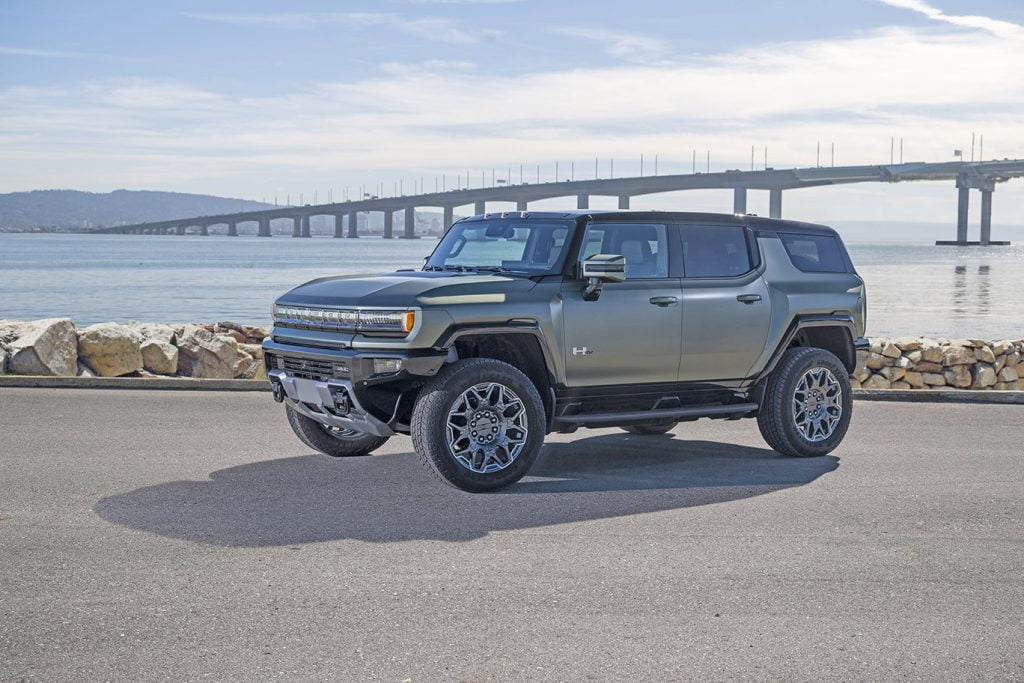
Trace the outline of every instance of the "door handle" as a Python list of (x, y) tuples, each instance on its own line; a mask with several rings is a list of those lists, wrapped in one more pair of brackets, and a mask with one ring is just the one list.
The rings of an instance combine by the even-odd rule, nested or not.
[(656, 306), (666, 307), (677, 303), (678, 301), (677, 297), (671, 296), (657, 296), (655, 297), (650, 297), (649, 302), (653, 305), (658, 305)]
[(762, 297), (757, 294), (746, 294), (744, 295), (740, 295), (736, 297), (737, 301), (747, 304), (750, 304), (761, 301)]

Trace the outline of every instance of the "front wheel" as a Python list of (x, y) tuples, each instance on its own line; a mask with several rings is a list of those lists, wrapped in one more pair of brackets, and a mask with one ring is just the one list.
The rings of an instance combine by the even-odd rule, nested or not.
[(803, 457), (825, 455), (837, 447), (847, 433), (852, 413), (852, 396), (848, 373), (837, 357), (829, 351), (811, 347), (800, 347), (787, 350), (769, 378), (757, 419), (760, 431), (766, 442), (775, 450), (783, 455)]
[(306, 446), (332, 457), (354, 457), (367, 455), (384, 444), (388, 438), (327, 426), (297, 412), (289, 406), (286, 410), (288, 422), (296, 435)]
[(546, 425), (544, 408), (536, 388), (527, 376), (509, 364), (494, 359), (464, 359), (445, 367), (421, 392), (413, 408), (411, 432), (414, 447), (427, 467), (446, 483), (469, 492), (485, 492), (508, 486), (523, 477), (539, 456)]

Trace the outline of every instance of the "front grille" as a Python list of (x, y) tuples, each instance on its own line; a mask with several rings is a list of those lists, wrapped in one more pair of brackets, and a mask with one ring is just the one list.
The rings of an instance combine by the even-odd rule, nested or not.
[(268, 367), (284, 371), (287, 375), (298, 378), (324, 382), (336, 377), (343, 377), (348, 376), (348, 365), (343, 362), (335, 362), (302, 358), (274, 355), (268, 359)]

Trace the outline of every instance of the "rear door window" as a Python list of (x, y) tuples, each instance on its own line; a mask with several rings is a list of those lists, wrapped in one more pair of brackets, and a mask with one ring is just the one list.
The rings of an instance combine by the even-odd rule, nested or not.
[(746, 229), (742, 226), (688, 225), (680, 225), (680, 230), (683, 261), (683, 276), (687, 278), (715, 278), (740, 276), (753, 270), (755, 262), (751, 255)]
[(778, 234), (794, 266), (805, 272), (849, 272), (849, 266), (837, 238), (829, 235), (820, 235), (785, 233)]

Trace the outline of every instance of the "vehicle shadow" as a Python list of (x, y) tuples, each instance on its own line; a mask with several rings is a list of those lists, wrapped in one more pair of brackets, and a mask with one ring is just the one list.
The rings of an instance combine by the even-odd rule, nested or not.
[(498, 494), (471, 495), (443, 485), (430, 476), (413, 453), (337, 460), (317, 455), (273, 459), (212, 472), (208, 481), (174, 481), (138, 489), (101, 499), (93, 509), (101, 518), (117, 524), (164, 536), (223, 546), (264, 547), (348, 539), (382, 543), (418, 539), (468, 541), (497, 530), (518, 529), (713, 504), (748, 498), (809, 483), (838, 467), (838, 457), (786, 458), (766, 449), (702, 441), (622, 435), (602, 435), (563, 444), (548, 444), (528, 478)]

